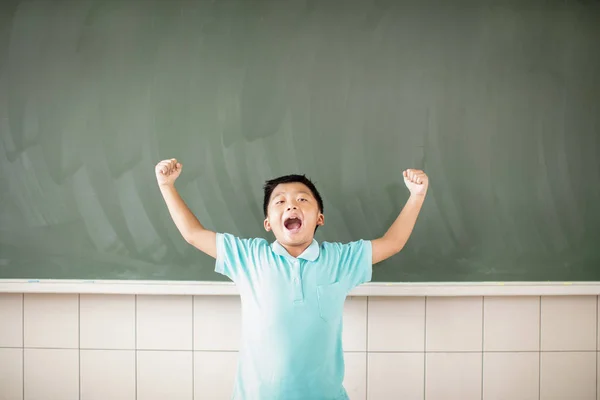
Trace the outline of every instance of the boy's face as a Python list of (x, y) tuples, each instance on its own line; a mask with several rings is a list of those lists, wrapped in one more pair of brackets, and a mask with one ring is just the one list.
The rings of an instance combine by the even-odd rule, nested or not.
[(324, 216), (319, 210), (318, 204), (308, 187), (301, 183), (285, 183), (277, 186), (274, 190), (269, 201), (267, 217), (264, 222), (265, 229), (268, 231), (272, 230), (278, 242), (285, 246), (300, 246), (311, 243), (313, 239), (316, 226), (324, 224)]

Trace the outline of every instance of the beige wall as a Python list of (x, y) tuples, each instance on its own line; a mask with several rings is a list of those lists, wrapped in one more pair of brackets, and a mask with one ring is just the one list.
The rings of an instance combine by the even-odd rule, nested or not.
[[(345, 313), (346, 386), (352, 400), (437, 400), (597, 399), (598, 296), (568, 297), (392, 297), (356, 297), (347, 299)], [(237, 296), (176, 296), (0, 294), (0, 399), (96, 399), (100, 400), (139, 399), (228, 399), (232, 386), (239, 342), (240, 304)]]

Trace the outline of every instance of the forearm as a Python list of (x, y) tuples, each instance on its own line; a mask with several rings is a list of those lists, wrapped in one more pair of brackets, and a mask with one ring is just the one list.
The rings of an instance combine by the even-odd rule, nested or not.
[(404, 246), (408, 240), (412, 232), (425, 199), (425, 195), (411, 195), (400, 213), (394, 222), (383, 236), (385, 240), (392, 244), (396, 252), (400, 251)]
[(159, 185), (160, 190), (172, 218), (177, 228), (185, 239), (189, 238), (194, 231), (203, 230), (204, 228), (198, 219), (194, 215), (179, 194), (174, 185)]
[(424, 195), (411, 195), (398, 217), (383, 236), (377, 239), (372, 241), (372, 263), (376, 264), (392, 256), (401, 251), (411, 234), (424, 201)]
[(159, 185), (160, 190), (172, 218), (176, 226), (184, 239), (188, 242), (209, 255), (216, 257), (216, 233), (206, 229), (195, 216), (186, 204), (173, 185), (170, 185)]

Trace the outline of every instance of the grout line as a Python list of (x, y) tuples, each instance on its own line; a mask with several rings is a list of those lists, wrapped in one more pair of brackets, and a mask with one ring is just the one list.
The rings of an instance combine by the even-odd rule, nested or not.
[[(439, 350), (426, 352), (420, 351), (377, 350), (372, 350), (365, 353), (376, 354), (478, 354), (483, 352), (479, 350), (459, 350), (443, 351)], [(154, 352), (188, 352), (192, 351), (196, 353), (239, 353), (239, 350), (221, 349), (199, 349), (195, 350), (185, 349), (162, 349), (140, 348), (136, 351)], [(0, 349), (21, 349), (44, 350), (77, 350), (77, 348), (59, 347), (22, 347), (0, 346)], [(511, 354), (516, 353), (540, 353), (539, 350), (489, 350), (482, 353), (491, 353), (498, 354), (507, 353)], [(542, 351), (541, 353), (596, 353), (596, 350), (588, 350), (574, 349), (572, 350), (550, 350)], [(135, 351), (137, 349), (115, 348), (95, 348), (88, 347), (79, 349), (86, 351), (122, 351), (126, 352)], [(354, 350), (344, 350), (344, 353), (364, 353), (366, 351)]]
[(541, 400), (541, 376), (542, 372), (541, 365), (541, 357), (542, 353), (541, 349), (542, 335), (541, 331), (542, 329), (542, 296), (539, 296), (539, 317), (538, 315), (539, 323), (539, 339), (538, 347), (539, 351), (538, 370), (538, 400)]
[(80, 300), (81, 294), (78, 294), (78, 349), (78, 371), (79, 371), (78, 375), (79, 395), (79, 399), (81, 399), (81, 323)]
[[(171, 352), (187, 352), (194, 351), (200, 353), (238, 353), (238, 350), (229, 350), (225, 349), (221, 350), (199, 349), (201, 350), (181, 349), (159, 349), (143, 348), (139, 348), (138, 351)], [(77, 348), (61, 347), (22, 347), (0, 346), (0, 349), (21, 349), (44, 350), (78, 350)], [(88, 351), (122, 351), (127, 352), (136, 351), (136, 349), (128, 348), (99, 348), (88, 347), (84, 348), (81, 348), (81, 350)], [(343, 351), (346, 353), (364, 353), (364, 351)], [(390, 353), (389, 351), (384, 353)]]
[(134, 398), (137, 400), (138, 396), (138, 362), (137, 355), (138, 351), (137, 340), (137, 320), (138, 322), (137, 313), (137, 302), (138, 298), (137, 293), (134, 297), (134, 359), (135, 367), (134, 365), (135, 375), (135, 387), (134, 394), (135, 392)]
[(484, 397), (484, 359), (485, 351), (484, 353), (485, 345), (484, 347), (485, 327), (485, 296), (482, 296), (482, 325), (481, 330), (482, 334), (481, 345), (481, 399), (485, 398)]
[[(147, 353), (152, 352), (159, 352), (180, 353), (189, 353), (194, 352), (193, 350), (185, 349), (145, 349), (141, 348), (143, 349), (138, 349), (137, 352), (143, 352)], [(237, 353), (237, 351), (219, 351), (216, 350), (211, 352), (220, 353)], [(196, 351), (196, 352), (200, 353), (204, 352), (208, 353), (212, 351)], [(130, 350), (121, 350), (124, 351), (132, 351)], [(97, 349), (92, 349), (95, 350)]]
[[(580, 350), (574, 349), (576, 350), (548, 350), (544, 351), (532, 350), (494, 350), (486, 351), (483, 353), (511, 353), (509, 354), (516, 353), (590, 353), (597, 352), (594, 350)], [(480, 353), (480, 351), (431, 351), (430, 353)]]
[(367, 296), (366, 301), (366, 325), (365, 332), (366, 330), (365, 357), (365, 366), (366, 364), (365, 373), (365, 398), (369, 397), (368, 396), (368, 381), (369, 359), (369, 346), (368, 348), (369, 340), (369, 304), (369, 296)]
[(423, 390), (423, 399), (426, 400), (426, 393), (427, 359), (427, 306), (427, 302), (428, 298), (429, 297), (425, 296), (424, 301), (424, 348), (423, 357), (424, 361)]
[(22, 296), (22, 387), (23, 385), (22, 390), (23, 399), (25, 399), (25, 345), (24, 340), (25, 322), (24, 324), (25, 316), (25, 312), (24, 308), (25, 304), (25, 294), (21, 294)]

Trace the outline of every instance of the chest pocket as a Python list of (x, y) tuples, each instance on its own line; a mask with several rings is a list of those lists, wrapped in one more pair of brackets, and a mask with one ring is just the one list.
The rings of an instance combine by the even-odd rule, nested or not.
[(343, 314), (343, 307), (346, 296), (346, 291), (343, 285), (338, 282), (335, 283), (317, 286), (317, 293), (318, 305), (321, 318), (329, 322), (334, 322), (340, 319)]

